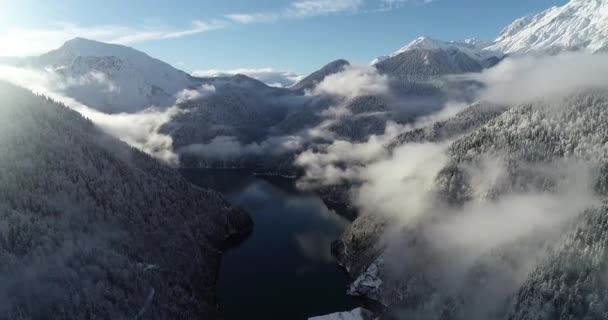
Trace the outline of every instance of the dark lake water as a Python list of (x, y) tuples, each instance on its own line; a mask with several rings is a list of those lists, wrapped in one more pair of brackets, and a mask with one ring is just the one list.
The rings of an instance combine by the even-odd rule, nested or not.
[(239, 171), (192, 169), (183, 169), (182, 174), (192, 183), (205, 187), (211, 187), (223, 193), (232, 204), (240, 206), (250, 213), (255, 223), (254, 231), (246, 241), (226, 253), (223, 258), (218, 285), (218, 293), (221, 309), (226, 320), (259, 319), (306, 319), (307, 317), (354, 309), (360, 305), (360, 301), (345, 294), (349, 279), (345, 271), (338, 266), (330, 253), (330, 243), (338, 238), (349, 222), (335, 211), (328, 208), (317, 195), (298, 191), (291, 180), (273, 177), (260, 177)]

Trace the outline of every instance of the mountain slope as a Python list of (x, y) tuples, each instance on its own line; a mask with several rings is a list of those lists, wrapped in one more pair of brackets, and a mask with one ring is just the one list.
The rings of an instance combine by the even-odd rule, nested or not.
[(481, 62), (458, 50), (431, 49), (423, 48), (414, 48), (402, 52), (394, 56), (377, 63), (374, 65), (382, 74), (386, 74), (405, 81), (418, 82), (429, 81), (448, 74), (460, 74), (470, 72), (480, 72), (484, 68)]
[(561, 51), (578, 50), (590, 52), (595, 52), (604, 49), (608, 46), (608, 0), (573, 0), (561, 7), (554, 7), (540, 13), (518, 19), (503, 30), (493, 45), (487, 49), (500, 51), (510, 54), (523, 54), (531, 52), (547, 52), (551, 53)]
[(191, 76), (159, 60), (152, 58), (144, 53), (128, 47), (79, 38), (75, 38), (67, 42), (59, 48), (37, 57), (28, 58), (24, 63), (28, 66), (32, 66), (58, 76), (63, 83), (63, 90), (65, 94), (85, 104), (105, 112), (131, 112), (138, 111), (151, 106), (167, 106), (174, 103), (176, 94), (180, 91), (193, 85)]
[[(488, 123), (473, 131), (457, 138), (448, 149), (450, 160), (435, 178), (432, 196), (441, 205), (427, 216), (393, 230), (387, 243), (387, 229), (396, 223), (382, 215), (369, 214), (359, 217), (333, 248), (341, 262), (357, 278), (348, 292), (373, 298), (391, 307), (389, 313), (413, 318), (436, 319), (601, 319), (605, 317), (606, 288), (600, 284), (605, 271), (606, 233), (606, 205), (597, 207), (591, 198), (578, 198), (578, 192), (590, 188), (588, 196), (605, 199), (608, 177), (606, 173), (608, 154), (604, 141), (608, 138), (608, 93), (600, 90), (579, 92), (563, 99), (543, 99), (518, 106), (506, 112), (480, 114)], [(530, 224), (536, 214), (547, 215), (540, 228), (534, 228), (508, 241), (496, 243), (474, 254), (435, 236), (445, 228), (454, 228), (478, 203), (486, 203), (492, 208), (515, 195), (534, 194), (536, 202), (547, 201), (538, 195), (559, 194), (567, 185), (576, 186), (577, 191), (568, 191), (558, 210), (526, 207), (526, 225)], [(443, 124), (448, 131), (427, 131), (399, 137), (398, 141), (413, 142), (440, 140), (458, 132)], [(590, 208), (582, 214), (575, 209), (565, 220), (556, 213), (574, 199), (582, 199), (581, 210)], [(486, 209), (464, 224), (474, 224), (490, 217), (497, 218), (503, 214), (500, 209)], [(464, 264), (446, 251), (463, 250), (462, 255), (472, 254)], [(445, 285), (458, 267), (456, 287)], [(451, 259), (455, 268), (442, 269), (442, 264)], [(467, 234), (452, 230), (460, 238), (466, 238)], [(445, 206), (459, 208), (454, 211), (445, 210)], [(504, 224), (499, 230), (508, 230), (509, 226)], [(545, 229), (546, 223), (557, 224)], [(481, 243), (473, 242), (475, 249)], [(417, 262), (409, 262), (412, 256)]]
[(292, 89), (299, 91), (309, 90), (313, 89), (328, 76), (337, 73), (341, 71), (346, 67), (350, 65), (348, 61), (340, 59), (332, 62), (326, 65), (320, 69), (314, 72), (303, 79), (293, 86)]
[(34, 95), (25, 90), (0, 82), (0, 196), (0, 319), (178, 319), (213, 318), (215, 311), (214, 285), (222, 247), (226, 239), (249, 228), (251, 222), (245, 213), (232, 207), (217, 193), (192, 186), (175, 172), (140, 152), (106, 135), (75, 112), (46, 98)]
[(475, 38), (467, 39), (463, 41), (450, 41), (448, 42), (437, 40), (427, 36), (418, 38), (391, 55), (393, 57), (402, 53), (415, 49), (434, 50), (455, 51), (459, 51), (465, 54), (471, 58), (479, 62), (482, 62), (492, 58), (500, 58), (504, 55), (501, 52), (484, 49), (492, 44), (491, 43)]

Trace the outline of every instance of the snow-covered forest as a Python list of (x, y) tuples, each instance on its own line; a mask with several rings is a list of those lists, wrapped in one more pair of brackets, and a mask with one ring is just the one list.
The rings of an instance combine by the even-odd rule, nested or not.
[(224, 240), (249, 228), (251, 222), (245, 213), (232, 207), (216, 192), (199, 189), (189, 184), (171, 169), (137, 150), (107, 135), (77, 113), (52, 100), (6, 83), (0, 84), (0, 244), (0, 319), (178, 319), (211, 317), (217, 308), (213, 304), (215, 277)]

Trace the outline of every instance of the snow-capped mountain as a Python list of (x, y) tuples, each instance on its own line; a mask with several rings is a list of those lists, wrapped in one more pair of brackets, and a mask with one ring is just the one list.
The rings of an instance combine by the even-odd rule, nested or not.
[(473, 38), (462, 41), (442, 41), (424, 36), (416, 39), (392, 54), (376, 58), (371, 64), (383, 73), (408, 81), (428, 81), (444, 75), (477, 72), (497, 64), (505, 56), (501, 51), (485, 49), (490, 43)]
[(506, 55), (533, 53), (550, 54), (562, 51), (584, 51), (593, 53), (608, 50), (608, 0), (572, 0), (562, 7), (553, 7), (534, 15), (518, 18), (501, 32), (494, 42), (485, 41), (474, 38), (467, 39), (463, 41), (443, 41), (424, 36), (416, 39), (392, 54), (379, 57), (373, 60), (371, 64), (376, 65), (404, 54), (419, 50), (435, 52), (446, 52), (453, 56), (457, 54), (462, 54), (486, 67), (490, 67), (496, 64)]
[(448, 41), (448, 42), (435, 39), (427, 36), (423, 36), (418, 38), (391, 55), (392, 58), (404, 52), (416, 49), (453, 51), (459, 51), (470, 57), (470, 58), (481, 62), (493, 57), (501, 57), (504, 55), (499, 51), (490, 50), (484, 49), (493, 43), (475, 38), (467, 39), (463, 41)]
[(175, 95), (180, 91), (192, 85), (192, 78), (186, 73), (176, 69), (166, 63), (151, 57), (144, 53), (125, 46), (110, 44), (79, 38), (75, 38), (67, 42), (59, 48), (37, 57), (27, 59), (26, 64), (43, 70), (59, 77), (65, 94), (83, 103), (102, 111), (113, 112), (133, 112), (152, 106), (164, 106), (171, 105), (175, 100)]
[(562, 7), (553, 7), (538, 14), (520, 18), (505, 28), (497, 38), (495, 43), (486, 49), (500, 51), (510, 54), (522, 54), (532, 52), (557, 52), (567, 50), (580, 50), (590, 52), (596, 52), (608, 47), (608, 0), (572, 0)]
[(406, 82), (425, 82), (449, 74), (459, 74), (471, 72), (480, 72), (484, 67), (483, 63), (470, 57), (466, 54), (458, 50), (427, 49), (415, 48), (417, 49), (406, 50), (396, 55), (375, 64), (374, 67), (382, 73)]
[[(493, 66), (501, 60), (504, 56), (502, 52), (495, 50), (485, 49), (493, 43), (475, 38), (472, 38), (461, 41), (441, 41), (427, 36), (423, 36), (416, 39), (394, 53), (376, 58), (370, 64), (378, 67), (388, 60), (406, 60), (409, 66), (408, 69), (439, 69), (431, 71), (429, 70), (422, 72), (431, 75), (441, 75), (449, 73), (458, 73), (479, 71), (480, 67), (484, 68)], [(398, 67), (391, 63), (389, 69)], [(438, 62), (442, 64), (442, 67), (437, 66)], [(406, 61), (400, 61), (399, 65)]]
[(341, 71), (345, 68), (351, 64), (348, 61), (340, 59), (332, 62), (326, 65), (319, 70), (312, 73), (301, 80), (292, 87), (295, 90), (299, 90), (303, 91), (312, 89), (322, 81), (328, 76), (337, 73)]

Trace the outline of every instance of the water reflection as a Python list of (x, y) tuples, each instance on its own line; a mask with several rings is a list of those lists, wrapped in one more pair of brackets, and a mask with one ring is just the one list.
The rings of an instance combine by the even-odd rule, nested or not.
[(343, 270), (338, 267), (330, 253), (330, 243), (340, 235), (349, 222), (334, 211), (329, 209), (319, 197), (313, 194), (299, 192), (293, 186), (293, 181), (278, 178), (266, 179), (235, 171), (184, 170), (184, 175), (192, 182), (202, 186), (213, 187), (223, 192), (233, 204), (241, 206), (251, 214), (255, 222), (255, 227), (249, 239), (225, 255), (222, 264), (218, 286), (220, 303), (226, 319), (305, 319), (309, 316), (353, 309), (359, 305), (358, 301), (345, 295), (349, 279)]

